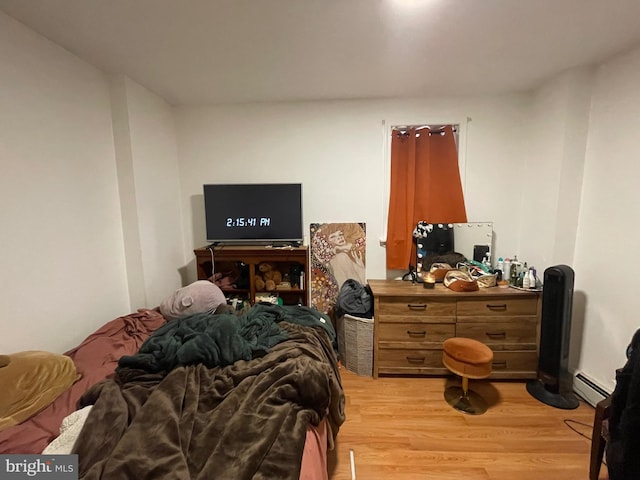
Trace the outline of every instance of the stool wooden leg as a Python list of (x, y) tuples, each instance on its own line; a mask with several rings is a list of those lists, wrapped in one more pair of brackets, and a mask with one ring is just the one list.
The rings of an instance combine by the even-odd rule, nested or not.
[(462, 377), (462, 396), (466, 399), (468, 399), (468, 385), (469, 381), (468, 377)]

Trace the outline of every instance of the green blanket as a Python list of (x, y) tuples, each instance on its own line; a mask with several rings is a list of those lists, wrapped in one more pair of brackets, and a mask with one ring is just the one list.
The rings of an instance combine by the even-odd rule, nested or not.
[(139, 369), (151, 373), (168, 372), (180, 365), (203, 364), (208, 367), (232, 365), (236, 360), (249, 360), (265, 354), (270, 348), (286, 339), (287, 334), (278, 323), (284, 321), (301, 325), (323, 328), (335, 345), (335, 332), (328, 317), (309, 307), (259, 304), (239, 315), (201, 313), (171, 321), (160, 328), (149, 337), (135, 355), (122, 357), (119, 362), (119, 368)]

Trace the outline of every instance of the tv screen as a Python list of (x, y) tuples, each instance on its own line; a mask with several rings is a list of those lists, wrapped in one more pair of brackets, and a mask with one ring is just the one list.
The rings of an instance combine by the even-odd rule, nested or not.
[(207, 242), (233, 242), (237, 243), (268, 242), (302, 242), (303, 236), (302, 213), (302, 185), (298, 184), (207, 184), (203, 185), (205, 209)]

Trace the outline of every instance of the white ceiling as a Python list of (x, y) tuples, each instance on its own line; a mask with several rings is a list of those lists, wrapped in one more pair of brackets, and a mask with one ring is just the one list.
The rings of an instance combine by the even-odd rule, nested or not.
[(482, 94), (528, 90), (562, 71), (576, 66), (593, 64), (640, 44), (640, 0), (60, 0), (0, 0), (0, 10), (108, 73), (125, 74), (175, 105), (231, 102)]

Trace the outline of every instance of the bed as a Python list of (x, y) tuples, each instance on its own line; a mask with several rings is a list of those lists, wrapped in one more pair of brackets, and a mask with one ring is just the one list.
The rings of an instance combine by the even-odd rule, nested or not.
[(112, 320), (87, 337), (81, 344), (64, 354), (72, 360), (77, 372), (81, 377), (51, 403), (31, 417), (17, 425), (0, 431), (0, 453), (40, 454), (48, 444), (59, 435), (59, 429), (63, 419), (77, 409), (77, 404), (82, 394), (94, 384), (100, 382), (113, 373), (121, 356), (135, 353), (152, 332), (167, 322), (159, 312), (152, 310), (142, 310), (135, 313)]
[(335, 334), (328, 317), (308, 307), (268, 305), (259, 304), (241, 313), (200, 313), (168, 319), (157, 310), (144, 310), (110, 321), (65, 355), (72, 359), (80, 378), (45, 408), (18, 425), (0, 431), (0, 453), (64, 453), (51, 447), (61, 440), (60, 427), (73, 417), (81, 418), (68, 445), (78, 456), (80, 478), (185, 478), (215, 479), (274, 478), (312, 480), (327, 479), (327, 455), (344, 420), (344, 398), (335, 350)]

